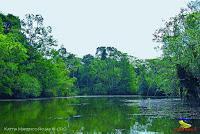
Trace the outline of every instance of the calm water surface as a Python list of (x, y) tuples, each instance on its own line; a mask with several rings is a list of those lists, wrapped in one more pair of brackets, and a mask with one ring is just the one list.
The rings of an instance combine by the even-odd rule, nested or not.
[(178, 118), (189, 118), (188, 122), (192, 125), (192, 130), (196, 131), (191, 133), (200, 133), (200, 116), (200, 107), (196, 106), (192, 106), (184, 103), (179, 99), (163, 98), (152, 98), (130, 97), (85, 97), (83, 98), (69, 98), (42, 100), (16, 101), (0, 101), (0, 133), (10, 134), (14, 133), (21, 134), (31, 133), (35, 134), (39, 133), (64, 134), (62, 133), (69, 134), (125, 134), (166, 134), (181, 133), (177, 131), (179, 127)]

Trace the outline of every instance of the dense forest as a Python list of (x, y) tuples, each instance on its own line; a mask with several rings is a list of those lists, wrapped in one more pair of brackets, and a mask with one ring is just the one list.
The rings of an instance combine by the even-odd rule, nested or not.
[(11, 14), (0, 14), (0, 98), (21, 98), (44, 97), (79, 95), (129, 95), (136, 94), (154, 96), (159, 95), (169, 95), (178, 96), (181, 92), (188, 99), (200, 99), (200, 0), (189, 2), (187, 9), (182, 9), (180, 13), (166, 22), (165, 26), (157, 30), (154, 34), (154, 40), (161, 44), (156, 48), (162, 50), (163, 54), (160, 58), (142, 60), (120, 51), (113, 47), (109, 47), (101, 46), (97, 48), (95, 55), (87, 54), (81, 58), (69, 52), (55, 40), (52, 34), (52, 28), (49, 26), (47, 27), (43, 25), (44, 18), (40, 15), (27, 14), (21, 21), (18, 17)]

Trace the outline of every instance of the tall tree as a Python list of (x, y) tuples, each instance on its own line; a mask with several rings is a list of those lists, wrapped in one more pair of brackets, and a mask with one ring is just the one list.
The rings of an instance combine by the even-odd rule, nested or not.
[(40, 15), (27, 14), (25, 18), (21, 21), (22, 31), (26, 37), (28, 41), (29, 45), (33, 46), (36, 49), (41, 52), (45, 55), (49, 55), (50, 50), (52, 46), (57, 46), (57, 42), (53, 37), (52, 32), (52, 28), (50, 26), (46, 27), (44, 25), (44, 20), (42, 16)]
[[(164, 57), (168, 58), (171, 62), (175, 64), (178, 76), (180, 81), (181, 87), (185, 87), (187, 90), (187, 95), (192, 96), (194, 96), (189, 98), (200, 98), (200, 90), (199, 92), (200, 84), (199, 86), (200, 80), (200, 44), (200, 22), (200, 7), (199, 0), (197, 0), (197, 1), (189, 3), (189, 8), (181, 11), (178, 15), (174, 17), (168, 22), (167, 22), (165, 27), (158, 30), (155, 34), (155, 40), (159, 42), (162, 42), (163, 44), (161, 48), (164, 54)], [(185, 74), (184, 78), (179, 74)]]

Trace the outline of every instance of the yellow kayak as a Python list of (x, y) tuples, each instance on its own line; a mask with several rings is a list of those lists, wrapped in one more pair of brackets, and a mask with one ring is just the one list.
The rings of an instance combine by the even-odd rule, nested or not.
[(191, 126), (191, 124), (189, 124), (183, 121), (184, 120), (179, 120), (179, 124), (182, 125), (179, 127), (184, 128), (190, 128)]

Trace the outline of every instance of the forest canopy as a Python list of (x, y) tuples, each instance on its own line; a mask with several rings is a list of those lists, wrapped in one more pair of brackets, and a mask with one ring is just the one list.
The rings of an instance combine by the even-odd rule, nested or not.
[(44, 18), (40, 15), (27, 14), (24, 19), (19, 19), (18, 17), (11, 14), (6, 15), (0, 14), (0, 89), (0, 98), (21, 98), (44, 97), (79, 95), (128, 95), (137, 94), (150, 96), (161, 95), (168, 95), (179, 96), (179, 89), (183, 89), (183, 94), (188, 98), (192, 98), (199, 99), (200, 97), (200, 37), (200, 2), (198, 0), (189, 3), (187, 9), (182, 9), (179, 14), (168, 21), (163, 28), (158, 29), (154, 34), (154, 40), (161, 43), (157, 48), (162, 50), (163, 54), (160, 58), (142, 60), (120, 51), (113, 47), (98, 46), (94, 55), (88, 54), (81, 58), (69, 52), (54, 39), (52, 32), (52, 27), (43, 25)]

